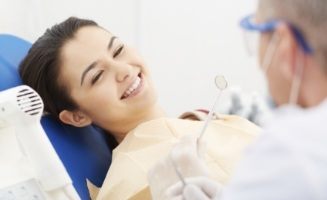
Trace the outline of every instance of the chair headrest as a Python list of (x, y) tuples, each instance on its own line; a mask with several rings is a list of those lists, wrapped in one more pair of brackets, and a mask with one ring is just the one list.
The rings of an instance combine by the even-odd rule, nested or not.
[(31, 46), (31, 43), (27, 42), (27, 41), (17, 37), (11, 35), (5, 34), (0, 34), (0, 91), (16, 86), (20, 85), (21, 84), (21, 80), (18, 73), (18, 69), (19, 64), (28, 51)]

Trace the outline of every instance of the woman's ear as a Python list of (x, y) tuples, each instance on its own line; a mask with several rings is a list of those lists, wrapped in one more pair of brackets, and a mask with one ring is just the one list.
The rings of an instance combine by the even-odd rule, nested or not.
[(63, 123), (71, 125), (77, 127), (84, 127), (91, 124), (92, 122), (91, 118), (87, 115), (80, 111), (72, 111), (64, 110), (60, 112), (59, 117), (59, 118)]

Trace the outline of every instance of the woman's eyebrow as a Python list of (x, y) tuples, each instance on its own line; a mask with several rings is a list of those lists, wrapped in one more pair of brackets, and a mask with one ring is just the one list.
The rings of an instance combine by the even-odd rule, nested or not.
[[(97, 65), (97, 61), (96, 61), (94, 62), (87, 67), (83, 72), (81, 78), (81, 83), (80, 83), (82, 87), (86, 74)], [(114, 40), (118, 38), (116, 36), (112, 36), (109, 42), (108, 46), (108, 50), (110, 50), (112, 48)]]
[(116, 36), (112, 36), (108, 45), (108, 50), (110, 50), (112, 48), (114, 40), (118, 38)]
[(87, 73), (97, 65), (97, 62), (96, 61), (94, 62), (87, 67), (83, 72), (81, 78), (81, 87), (84, 81), (84, 79)]

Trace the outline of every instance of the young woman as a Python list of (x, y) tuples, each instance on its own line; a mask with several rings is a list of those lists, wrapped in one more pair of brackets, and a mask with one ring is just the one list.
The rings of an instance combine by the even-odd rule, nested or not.
[[(20, 74), (24, 83), (35, 89), (43, 99), (45, 106), (45, 111), (55, 116), (64, 123), (79, 127), (95, 124), (114, 136), (119, 144), (113, 153), (112, 164), (97, 199), (150, 199), (146, 178), (147, 170), (161, 157), (166, 155), (178, 138), (187, 133), (196, 133), (201, 129), (202, 123), (198, 121), (175, 119), (166, 119), (163, 111), (157, 103), (157, 99), (147, 66), (137, 52), (126, 45), (110, 32), (99, 26), (93, 21), (71, 17), (47, 30), (33, 45), (25, 58), (20, 65)], [(222, 119), (214, 121), (208, 129), (206, 136), (212, 143), (208, 143), (208, 162), (212, 164), (214, 174), (211, 176), (226, 183), (234, 165), (238, 160), (244, 147), (251, 142), (259, 130), (256, 126), (241, 118), (227, 116)], [(197, 119), (201, 119), (201, 113), (187, 115)]]

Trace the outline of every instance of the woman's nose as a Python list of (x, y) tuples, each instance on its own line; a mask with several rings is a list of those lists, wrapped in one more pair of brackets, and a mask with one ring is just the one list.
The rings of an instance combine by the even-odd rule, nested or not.
[(116, 74), (116, 81), (119, 82), (123, 82), (128, 79), (131, 75), (131, 66), (125, 63), (119, 63), (117, 62), (114, 68), (115, 68)]

